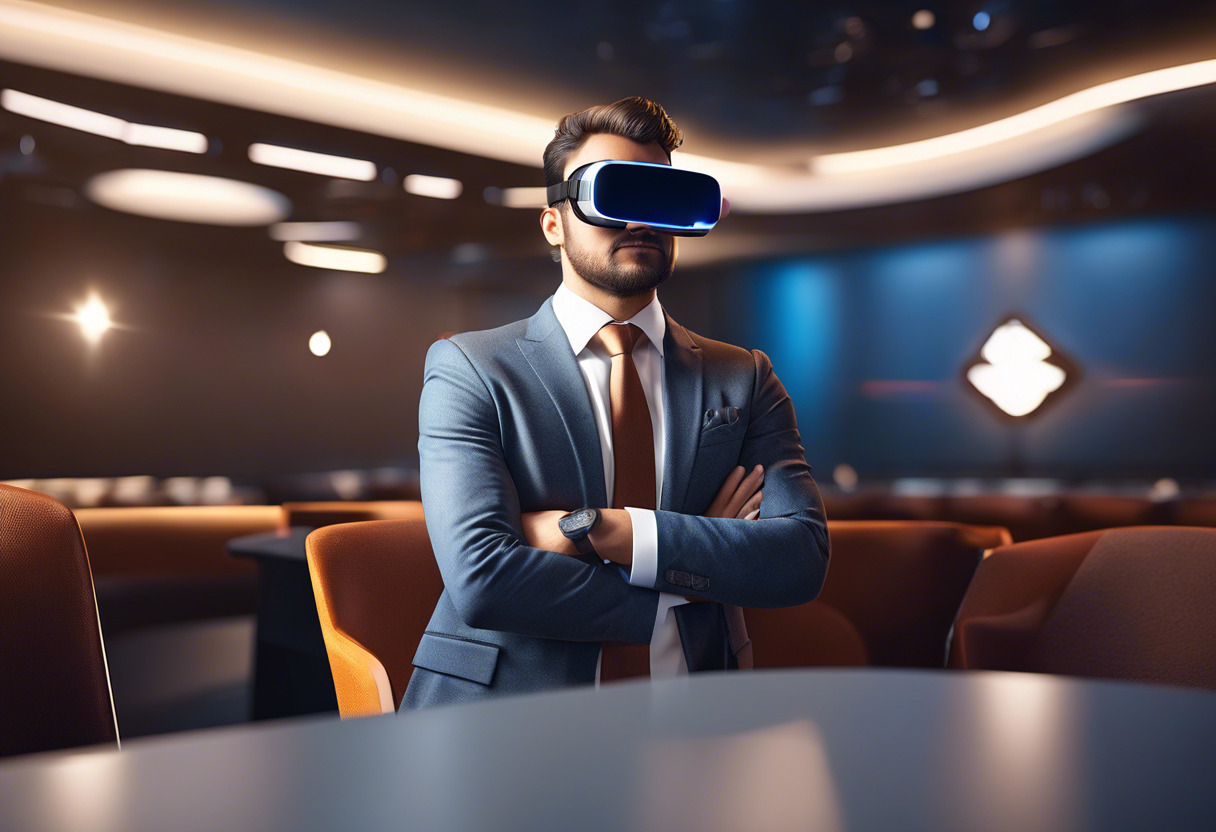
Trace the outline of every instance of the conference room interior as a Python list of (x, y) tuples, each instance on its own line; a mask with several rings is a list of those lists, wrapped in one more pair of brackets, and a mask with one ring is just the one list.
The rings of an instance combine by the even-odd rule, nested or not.
[[(984, 569), (1083, 539), (1128, 553), (1178, 566), (1168, 586), (1212, 587), (1216, 522), (1216, 18), (1207, 2), (1033, 3), (1008, 0), (809, 4), (722, 2), (454, 4), (123, 1), (0, 3), (0, 369), (4, 385), (3, 485), (47, 495), (73, 512), (87, 553), (121, 752), (176, 738), (339, 717), (322, 584), (304, 542), (310, 530), (353, 521), (419, 523), (418, 408), (426, 350), (436, 340), (529, 317), (559, 285), (560, 267), (538, 229), (541, 151), (560, 115), (634, 94), (661, 102), (686, 135), (673, 163), (716, 175), (732, 207), (707, 237), (681, 239), (676, 272), (658, 291), (673, 320), (706, 337), (765, 351), (789, 393), (834, 541), (824, 596), (803, 613), (755, 610), (756, 673), (911, 670), (948, 676), (1046, 668), (971, 662), (957, 642), (962, 613), (1018, 577)], [(1052, 665), (1058, 678), (1115, 678), (1123, 684), (1216, 689), (1212, 604), (1151, 598), (1142, 616), (1180, 604), (1191, 618), (1171, 620), (1165, 659)], [(15, 508), (3, 518), (5, 549), (23, 534)], [(1173, 559), (1171, 534), (1186, 532), (1186, 557)], [(389, 668), (395, 708), (403, 681)]]

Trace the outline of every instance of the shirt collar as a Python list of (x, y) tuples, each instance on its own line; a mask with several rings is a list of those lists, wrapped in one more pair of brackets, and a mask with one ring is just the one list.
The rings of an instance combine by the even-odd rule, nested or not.
[[(603, 325), (613, 320), (610, 315), (572, 291), (563, 282), (553, 296), (553, 310), (569, 341), (574, 354), (578, 355)], [(652, 302), (627, 321), (640, 328), (662, 356), (664, 351), (663, 344), (666, 328), (665, 315), (656, 295)]]

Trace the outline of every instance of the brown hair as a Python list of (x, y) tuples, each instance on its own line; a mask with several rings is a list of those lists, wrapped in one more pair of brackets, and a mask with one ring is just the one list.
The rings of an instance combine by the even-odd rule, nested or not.
[(576, 152), (591, 135), (604, 133), (622, 136), (640, 144), (658, 143), (670, 158), (671, 152), (682, 144), (683, 134), (660, 105), (653, 101), (639, 97), (628, 97), (607, 105), (601, 105), (564, 116), (557, 125), (554, 136), (544, 151), (543, 162), (546, 185), (552, 185), (563, 181), (565, 164), (570, 155)]

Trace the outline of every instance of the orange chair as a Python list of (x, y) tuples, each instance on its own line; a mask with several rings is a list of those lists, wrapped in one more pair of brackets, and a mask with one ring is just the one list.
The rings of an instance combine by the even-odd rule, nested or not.
[(826, 580), (817, 601), (784, 609), (746, 609), (745, 618), (757, 668), (858, 665), (940, 667), (945, 663), (948, 633), (971, 577), (986, 551), (1011, 542), (1008, 531), (1000, 527), (977, 527), (945, 522), (911, 521), (829, 521), (831, 553)]
[(394, 712), (399, 706), (413, 670), (412, 659), (443, 588), (423, 518), (346, 523), (317, 529), (306, 538), (306, 552), (320, 623), (330, 662), (341, 718)]
[(382, 500), (378, 501), (329, 501), (287, 502), (282, 505), (280, 527), (284, 529), (294, 526), (319, 527), (342, 523), (378, 520), (396, 520), (421, 518), (423, 514), (421, 500)]
[(119, 741), (89, 563), (79, 525), (70, 509), (43, 494), (0, 484), (0, 756)]
[(957, 617), (950, 657), (951, 667), (1027, 671), (1216, 688), (1216, 528), (1141, 526), (1097, 531), (1019, 543), (996, 550), (978, 569)]

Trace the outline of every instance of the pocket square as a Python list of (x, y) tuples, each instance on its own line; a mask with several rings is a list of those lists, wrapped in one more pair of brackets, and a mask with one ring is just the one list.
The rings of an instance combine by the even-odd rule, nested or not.
[(724, 425), (732, 424), (738, 420), (739, 416), (738, 409), (732, 406), (726, 406), (716, 409), (706, 410), (706, 423), (703, 430), (707, 430)]

